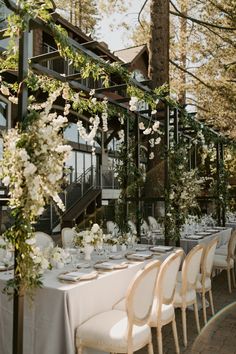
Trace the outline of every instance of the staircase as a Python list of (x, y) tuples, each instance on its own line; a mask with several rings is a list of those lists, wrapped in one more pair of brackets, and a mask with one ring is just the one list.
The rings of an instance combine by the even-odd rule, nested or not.
[(71, 227), (75, 225), (75, 223), (80, 223), (87, 217), (95, 212), (95, 210), (101, 206), (101, 191), (99, 175), (95, 168), (91, 167), (83, 173), (74, 182), (67, 186), (60, 196), (64, 203), (65, 207), (65, 211), (62, 213), (58, 210), (54, 203), (51, 203), (45, 210), (35, 227), (35, 229), (49, 233), (60, 232), (60, 229), (64, 227)]

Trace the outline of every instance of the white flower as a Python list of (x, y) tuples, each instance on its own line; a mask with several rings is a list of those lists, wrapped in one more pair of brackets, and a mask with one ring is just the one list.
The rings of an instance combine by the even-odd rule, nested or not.
[(153, 148), (155, 144), (155, 139), (153, 138), (149, 140), (149, 141), (151, 148)]
[(138, 108), (138, 104), (139, 100), (136, 96), (132, 96), (129, 102), (130, 110), (131, 111), (136, 111)]
[(90, 96), (93, 96), (95, 93), (95, 89), (91, 89), (89, 93)]
[(145, 126), (143, 122), (140, 122), (139, 125), (139, 129), (141, 130), (145, 130)]
[(9, 96), (10, 95), (10, 91), (9, 91), (8, 87), (4, 86), (6, 85), (1, 85), (0, 91), (1, 91), (3, 95)]
[(143, 132), (144, 135), (149, 135), (151, 133), (152, 129), (153, 128), (146, 128)]
[(6, 187), (9, 186), (10, 182), (10, 177), (9, 176), (5, 176), (2, 180), (2, 182)]
[(151, 115), (155, 115), (157, 112), (157, 110), (152, 110), (151, 113)]
[(25, 241), (28, 245), (33, 245), (37, 242), (36, 241), (35, 237), (32, 237), (28, 239)]
[(91, 229), (91, 230), (93, 233), (97, 233), (100, 229), (99, 225), (97, 223), (93, 224), (92, 228)]
[(91, 100), (91, 102), (95, 105), (97, 102), (97, 98), (93, 97)]
[(8, 97), (9, 101), (10, 101), (14, 104), (18, 104), (18, 97), (12, 96), (10, 96)]
[(153, 130), (156, 131), (157, 131), (160, 126), (160, 122), (159, 121), (155, 121), (152, 127)]
[(26, 178), (29, 176), (30, 176), (36, 172), (37, 171), (37, 167), (32, 163), (26, 162), (25, 167), (23, 174)]
[(150, 161), (151, 160), (154, 159), (154, 153), (152, 151), (149, 156)]
[(159, 136), (157, 139), (156, 137), (155, 143), (156, 145), (160, 144), (161, 140), (161, 138)]

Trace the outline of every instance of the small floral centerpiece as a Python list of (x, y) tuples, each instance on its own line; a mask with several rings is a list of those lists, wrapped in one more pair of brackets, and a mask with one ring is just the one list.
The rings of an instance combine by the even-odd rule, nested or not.
[(50, 252), (50, 262), (53, 267), (62, 268), (67, 261), (67, 260), (69, 257), (70, 256), (68, 252), (63, 249), (63, 248), (57, 246), (53, 248), (52, 248)]
[(99, 225), (96, 223), (94, 223), (91, 228), (90, 230), (79, 231), (78, 227), (76, 226), (74, 229), (76, 232), (73, 242), (75, 246), (75, 247), (79, 247), (83, 248), (87, 245), (98, 246), (98, 245), (102, 245), (103, 241), (103, 232)]
[(119, 243), (118, 238), (116, 237), (112, 237), (112, 234), (107, 234), (104, 238), (104, 243), (110, 246), (111, 246), (111, 251), (113, 252), (117, 252), (117, 246)]
[(77, 226), (74, 228), (76, 232), (76, 236), (74, 238), (74, 243), (75, 247), (79, 247), (83, 248), (86, 260), (90, 260), (91, 258), (91, 254), (93, 251), (95, 246), (96, 247), (102, 247), (103, 241), (103, 232), (99, 225), (96, 223), (94, 223), (91, 228), (90, 230), (79, 231)]

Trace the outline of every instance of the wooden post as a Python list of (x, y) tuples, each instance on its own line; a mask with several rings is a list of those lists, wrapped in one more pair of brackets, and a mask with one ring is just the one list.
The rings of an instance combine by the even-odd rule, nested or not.
[[(28, 74), (28, 39), (29, 35), (28, 28), (28, 21), (26, 18), (26, 24), (25, 31), (20, 33), (19, 42), (19, 50), (18, 73), (18, 81), (20, 85), (20, 89), (18, 97), (18, 120), (22, 123), (24, 119), (27, 114), (28, 96), (28, 90), (26, 85), (25, 80)], [(13, 310), (13, 354), (23, 354), (23, 338), (24, 316), (24, 293), (20, 287), (19, 291), (14, 289)], [(14, 277), (18, 276), (16, 272), (18, 263), (19, 251), (15, 249), (14, 264)]]
[[(169, 119), (170, 121), (169, 113), (169, 109), (168, 105), (165, 105), (165, 135), (164, 139), (165, 147), (165, 168), (164, 175), (165, 177), (164, 181), (165, 195), (169, 195), (169, 188), (170, 190), (169, 181), (169, 154), (170, 140), (170, 136), (169, 132), (170, 128), (170, 124)], [(169, 243), (169, 237), (167, 228), (165, 225), (165, 244), (168, 245)], [(168, 211), (168, 203), (166, 199), (165, 202), (165, 218)]]

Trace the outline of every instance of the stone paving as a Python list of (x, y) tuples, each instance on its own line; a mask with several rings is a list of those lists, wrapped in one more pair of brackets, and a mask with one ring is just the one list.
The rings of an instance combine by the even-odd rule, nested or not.
[[(224, 271), (213, 279), (213, 297), (216, 313), (212, 318), (210, 308), (207, 308), (208, 323), (204, 328), (202, 310), (199, 310), (199, 314), (201, 329), (200, 335), (198, 337), (195, 321), (194, 312), (190, 310), (187, 310), (188, 345), (185, 349), (183, 345), (181, 315), (181, 310), (177, 309), (176, 312), (176, 318), (178, 333), (180, 348), (180, 353), (191, 354), (236, 354), (236, 289), (233, 288), (231, 295), (228, 291), (226, 272)], [(171, 326), (172, 325), (167, 325), (162, 329), (163, 337), (163, 354), (175, 354), (175, 349)], [(153, 330), (153, 338), (154, 354), (158, 354), (157, 344), (155, 330)], [(147, 349), (145, 348), (135, 353), (140, 354), (147, 354)]]

